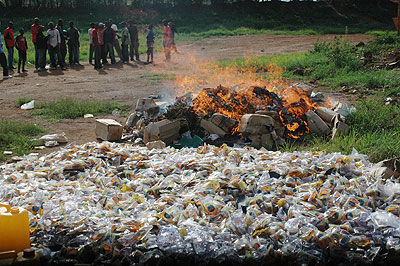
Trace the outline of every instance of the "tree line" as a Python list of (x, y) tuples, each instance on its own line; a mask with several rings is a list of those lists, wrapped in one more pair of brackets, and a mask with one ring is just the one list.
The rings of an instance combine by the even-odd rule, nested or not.
[[(0, 7), (10, 9), (24, 8), (37, 9), (35, 10), (48, 8), (52, 9), (57, 8), (84, 8), (107, 7), (123, 7), (127, 6), (144, 7), (151, 7), (155, 8), (160, 7), (174, 7), (196, 5), (219, 5), (239, 3), (252, 3), (273, 2), (278, 3), (284, 1), (278, 0), (0, 0)], [(290, 0), (290, 2), (324, 2), (330, 4), (339, 6), (354, 5), (360, 6), (365, 5), (377, 5), (386, 4), (390, 0)]]

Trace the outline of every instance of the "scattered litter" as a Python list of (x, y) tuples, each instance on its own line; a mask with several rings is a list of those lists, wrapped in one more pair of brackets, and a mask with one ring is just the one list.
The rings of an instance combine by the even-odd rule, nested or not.
[(54, 147), (59, 145), (60, 144), (56, 141), (45, 141), (45, 142), (44, 146), (47, 147)]
[(47, 141), (55, 141), (59, 143), (67, 143), (68, 141), (67, 137), (66, 137), (64, 132), (60, 133), (62, 134), (54, 134), (46, 135), (42, 136), (39, 140), (41, 140), (43, 143)]
[(3, 154), (6, 155), (11, 155), (14, 153), (11, 151), (4, 151)]
[(35, 101), (33, 100), (29, 102), (22, 105), (21, 108), (23, 110), (29, 110), (34, 109), (34, 105)]
[(92, 114), (86, 114), (85, 113), (84, 118), (92, 118), (95, 116)]
[(118, 117), (122, 116), (121, 115), (120, 111), (118, 110), (120, 109), (115, 109), (112, 111), (112, 115)]
[(400, 176), (400, 158), (393, 158), (395, 159), (390, 159), (382, 161), (373, 166), (369, 174), (369, 177), (372, 183), (378, 180), (385, 180), (393, 177), (394, 178), (398, 179)]

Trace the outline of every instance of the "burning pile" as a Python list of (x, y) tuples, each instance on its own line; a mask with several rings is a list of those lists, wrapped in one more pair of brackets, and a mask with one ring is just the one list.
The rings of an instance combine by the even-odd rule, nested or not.
[(335, 105), (330, 98), (326, 99), (322, 93), (314, 93), (310, 86), (303, 84), (296, 84), (280, 89), (255, 86), (244, 89), (231, 89), (223, 86), (202, 89), (197, 95), (187, 94), (176, 98), (175, 102), (169, 105), (165, 102), (155, 101), (155, 97), (138, 100), (135, 111), (128, 118), (125, 125), (135, 137), (142, 137), (145, 144), (160, 140), (168, 144), (177, 144), (181, 137), (191, 139), (196, 136), (211, 144), (219, 145), (223, 143), (232, 144), (250, 144), (254, 147), (264, 147), (273, 150), (284, 143), (285, 139), (297, 139), (306, 134), (311, 133), (326, 135), (332, 130), (333, 136), (348, 132), (348, 126), (344, 123), (349, 110), (342, 103)]

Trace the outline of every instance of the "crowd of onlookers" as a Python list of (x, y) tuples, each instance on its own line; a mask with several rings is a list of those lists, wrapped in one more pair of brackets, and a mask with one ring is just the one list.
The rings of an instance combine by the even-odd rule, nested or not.
[[(132, 21), (120, 23), (121, 31), (111, 18), (106, 22), (91, 23), (90, 27), (88, 31), (90, 48), (89, 49), (89, 63), (94, 65), (94, 69), (101, 69), (104, 65), (109, 63), (108, 58), (111, 64), (117, 64), (116, 55), (120, 58), (120, 63), (129, 63), (129, 60), (134, 61), (140, 61), (139, 50), (139, 33), (138, 28)], [(55, 70), (58, 66), (63, 70), (67, 68), (66, 57), (68, 52), (68, 62), (70, 66), (76, 65), (80, 65), (80, 32), (75, 26), (73, 21), (69, 22), (68, 28), (64, 27), (63, 19), (59, 19), (56, 26), (53, 22), (49, 22), (47, 30), (40, 23), (39, 18), (35, 18), (30, 30), (32, 35), (32, 41), (35, 51), (35, 57), (34, 62), (36, 71), (47, 71), (46, 55), (48, 52), (50, 59), (50, 69)], [(13, 78), (8, 72), (17, 69), (18, 73), (27, 72), (25, 68), (27, 57), (28, 43), (24, 33), (24, 29), (19, 29), (19, 35), (15, 37), (14, 30), (14, 25), (11, 20), (2, 35), (0, 32), (0, 63), (3, 69), (3, 79)], [(175, 42), (175, 38), (176, 28), (174, 23), (163, 19), (163, 43), (165, 58), (166, 62), (170, 60), (172, 51), (178, 53)], [(153, 64), (153, 53), (155, 38), (155, 34), (153, 30), (153, 25), (149, 25), (146, 36), (147, 52), (147, 59), (146, 63)], [(18, 50), (18, 70), (14, 65), (14, 49)], [(8, 62), (5, 52), (3, 42), (1, 37), (4, 37), (4, 42), (8, 57)]]

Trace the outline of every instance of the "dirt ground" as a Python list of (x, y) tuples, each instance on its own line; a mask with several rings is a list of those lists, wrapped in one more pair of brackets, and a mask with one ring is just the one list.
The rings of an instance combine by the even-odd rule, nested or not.
[[(155, 65), (148, 65), (133, 62), (128, 65), (120, 65), (106, 66), (104, 70), (98, 71), (86, 62), (81, 62), (84, 66), (71, 68), (64, 71), (60, 70), (34, 73), (33, 68), (28, 68), (29, 72), (25, 74), (13, 74), (14, 78), (0, 82), (0, 118), (17, 121), (28, 121), (39, 124), (46, 128), (48, 134), (65, 132), (70, 142), (75, 142), (79, 144), (95, 140), (94, 130), (95, 120), (82, 118), (73, 120), (50, 121), (31, 116), (28, 111), (21, 110), (14, 106), (18, 98), (31, 98), (38, 102), (43, 102), (62, 97), (69, 97), (88, 100), (109, 100), (121, 102), (133, 107), (138, 99), (150, 95), (156, 95), (167, 90), (173, 90), (175, 85), (172, 81), (151, 79), (156, 74), (185, 74), (193, 67), (193, 60), (221, 61), (241, 57), (245, 57), (303, 52), (311, 49), (317, 40), (332, 40), (335, 35), (305, 36), (265, 35), (249, 35), (247, 36), (215, 37), (197, 41), (186, 42), (178, 45), (179, 54), (173, 54), (171, 62), (165, 64), (162, 53), (155, 54)], [(349, 40), (356, 43), (361, 41), (366, 42), (370, 40), (372, 36), (362, 35), (349, 35)], [(123, 123), (124, 118), (113, 118)], [(145, 55), (141, 55), (141, 60), (146, 60)]]

